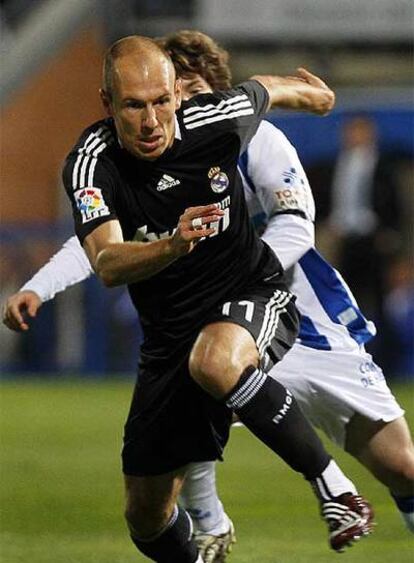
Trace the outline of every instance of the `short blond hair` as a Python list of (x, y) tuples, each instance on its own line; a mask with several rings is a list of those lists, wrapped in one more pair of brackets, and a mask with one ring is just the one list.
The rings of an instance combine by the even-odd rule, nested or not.
[(104, 56), (103, 67), (103, 89), (109, 97), (112, 97), (113, 91), (113, 81), (115, 61), (123, 56), (130, 54), (151, 55), (158, 53), (166, 58), (173, 68), (175, 69), (169, 54), (158, 41), (147, 37), (135, 35), (131, 35), (120, 39), (112, 44), (107, 50)]

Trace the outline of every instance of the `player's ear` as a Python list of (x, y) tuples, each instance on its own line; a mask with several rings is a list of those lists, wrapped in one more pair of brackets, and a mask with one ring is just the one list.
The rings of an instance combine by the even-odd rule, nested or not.
[(99, 91), (100, 98), (105, 111), (109, 116), (113, 116), (112, 103), (112, 98), (108, 92), (106, 92), (102, 87)]
[(182, 102), (182, 83), (180, 78), (177, 78), (175, 82), (174, 92), (175, 94), (175, 108), (177, 111), (180, 107)]

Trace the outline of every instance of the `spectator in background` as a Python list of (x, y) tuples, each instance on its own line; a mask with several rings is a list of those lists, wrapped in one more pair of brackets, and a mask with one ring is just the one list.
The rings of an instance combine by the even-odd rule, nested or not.
[(407, 377), (414, 377), (414, 275), (413, 264), (407, 259), (403, 258), (399, 258), (394, 263), (388, 273), (387, 280), (387, 294), (384, 303), (384, 319), (389, 341), (391, 345), (387, 347), (390, 353), (385, 359), (390, 361), (388, 367), (395, 375)]
[(336, 241), (335, 256), (331, 256), (349, 284), (362, 308), (368, 316), (380, 321), (382, 317), (385, 286), (385, 277), (392, 255), (401, 247), (401, 205), (396, 170), (396, 161), (392, 154), (380, 153), (376, 124), (367, 116), (358, 115), (344, 122), (341, 138), (341, 147), (335, 162), (327, 164), (310, 171), (309, 175), (316, 192), (325, 192), (325, 197), (319, 197), (322, 207), (319, 220), (327, 219), (325, 223), (331, 246), (332, 240)]
[[(43, 372), (52, 371), (55, 367), (55, 333), (53, 329), (54, 325), (54, 308), (52, 303), (42, 310), (41, 315), (42, 322), (36, 324), (27, 339), (21, 340), (0, 326), (0, 371), (2, 375), (23, 371), (38, 371)], [(6, 228), (1, 234), (0, 241), (0, 300), (4, 299), (12, 292), (16, 291), (21, 285), (24, 280), (44, 262), (46, 256), (52, 252), (53, 245), (43, 242), (31, 233), (20, 231), (21, 238), (14, 240), (8, 240)]]
[[(0, 299), (3, 301), (9, 295), (17, 290), (21, 284), (22, 278), (17, 270), (15, 262), (13, 249), (7, 244), (2, 244), (2, 251), (0, 257)], [(3, 324), (0, 328), (0, 370), (4, 373), (15, 370), (19, 366), (20, 352), (21, 345), (17, 335), (8, 330)]]

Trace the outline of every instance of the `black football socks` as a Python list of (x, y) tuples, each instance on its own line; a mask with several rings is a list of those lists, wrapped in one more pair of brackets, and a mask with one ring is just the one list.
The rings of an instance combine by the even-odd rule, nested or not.
[(307, 480), (312, 480), (321, 475), (331, 459), (317, 435), (301, 411), (293, 395), (281, 384), (259, 369), (249, 366), (242, 374), (236, 386), (226, 398), (226, 405), (234, 410), (245, 426), (265, 444), (283, 459), (291, 468), (303, 474)]
[(142, 540), (132, 536), (131, 537), (138, 550), (157, 563), (196, 563), (201, 560), (198, 555), (198, 549), (192, 537), (192, 523), (188, 514), (182, 509), (176, 506), (172, 516), (166, 527), (157, 535)]

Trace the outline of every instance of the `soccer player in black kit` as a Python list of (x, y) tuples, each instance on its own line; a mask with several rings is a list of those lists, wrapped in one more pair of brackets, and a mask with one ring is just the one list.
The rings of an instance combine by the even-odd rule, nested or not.
[(282, 266), (270, 248), (259, 239), (249, 221), (237, 167), (238, 157), (252, 137), (263, 114), (274, 104), (325, 113), (333, 104), (333, 95), (329, 89), (317, 109), (314, 105), (314, 87), (303, 80), (256, 77), (228, 91), (199, 96), (181, 105), (180, 84), (168, 55), (151, 39), (134, 36), (117, 41), (107, 52), (104, 65), (104, 87), (100, 93), (109, 118), (88, 127), (66, 160), (63, 176), (65, 187), (72, 202), (76, 231), (95, 270), (107, 286), (127, 284), (144, 329), (140, 372), (125, 430), (123, 460), (127, 498), (126, 517), (133, 542), (144, 555), (160, 563), (193, 563), (202, 561), (191, 535), (190, 518), (176, 503), (188, 462), (219, 459), (227, 439), (233, 411), (256, 436), (310, 481), (321, 503), (322, 515), (331, 523), (334, 512), (349, 516), (347, 529), (333, 530), (339, 547), (370, 530), (371, 510), (361, 497), (347, 494), (348, 503), (341, 503), (341, 494), (326, 501), (326, 491), (347, 492), (347, 479), (332, 461), (286, 388), (266, 376), (266, 370), (290, 348), (296, 335), (298, 320), (293, 297), (284, 286)]

